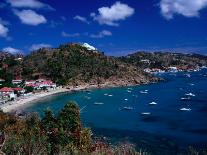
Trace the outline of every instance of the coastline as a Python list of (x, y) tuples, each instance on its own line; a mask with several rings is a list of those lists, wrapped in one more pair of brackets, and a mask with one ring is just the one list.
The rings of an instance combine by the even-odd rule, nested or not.
[(6, 112), (11, 112), (15, 110), (17, 110), (21, 107), (23, 107), (35, 101), (37, 101), (45, 97), (46, 97), (57, 94), (66, 92), (70, 92), (70, 90), (65, 88), (60, 88), (52, 91), (46, 92), (37, 93), (30, 96), (24, 97), (14, 101), (8, 102), (0, 106), (0, 108), (2, 111), (8, 113)]
[(32, 96), (23, 97), (18, 100), (8, 102), (2, 105), (0, 105), (0, 108), (2, 111), (7, 113), (17, 111), (21, 109), (21, 106), (23, 110), (25, 105), (26, 106), (44, 98), (49, 96), (56, 95), (56, 94), (68, 92), (68, 93), (73, 92), (85, 90), (96, 89), (108, 88), (121, 87), (134, 86), (147, 84), (154, 83), (156, 82), (148, 82), (140, 84), (131, 83), (117, 82), (114, 83), (110, 82), (104, 82), (106, 83), (98, 84), (84, 84), (76, 86), (77, 87), (71, 86), (67, 86), (63, 88), (58, 88), (58, 89), (47, 92), (42, 92), (31, 95)]

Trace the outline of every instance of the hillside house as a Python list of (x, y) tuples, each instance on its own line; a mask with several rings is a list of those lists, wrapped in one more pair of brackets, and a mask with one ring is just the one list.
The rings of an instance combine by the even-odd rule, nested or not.
[(12, 80), (12, 84), (17, 84), (17, 85), (22, 83), (23, 80), (21, 79), (14, 79), (16, 80)]
[(0, 94), (1, 98), (8, 98), (13, 99), (17, 96), (14, 94), (14, 90), (12, 88), (8, 87), (4, 87), (0, 89)]

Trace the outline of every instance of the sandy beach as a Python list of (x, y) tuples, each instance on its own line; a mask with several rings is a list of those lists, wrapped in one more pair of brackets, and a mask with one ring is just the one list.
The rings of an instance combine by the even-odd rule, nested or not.
[(117, 87), (130, 86), (135, 85), (135, 84), (120, 82), (120, 81), (116, 83), (106, 82), (98, 85), (96, 84), (85, 84), (77, 86), (76, 87), (72, 86), (65, 88), (59, 88), (55, 90), (52, 90), (48, 92), (43, 92), (32, 94), (32, 95), (19, 98), (18, 98), (14, 101), (10, 101), (4, 104), (0, 105), (0, 109), (4, 111), (2, 112), (9, 112), (16, 111), (22, 108), (23, 110), (24, 106), (26, 106), (32, 103), (46, 97), (57, 94), (67, 92), (79, 91), (89, 89), (103, 88), (112, 87)]
[(1, 110), (3, 110), (5, 112), (10, 112), (14, 110), (17, 110), (18, 108), (33, 102), (34, 101), (36, 101), (42, 98), (56, 94), (65, 92), (69, 92), (72, 90), (64, 88), (61, 88), (47, 92), (43, 92), (30, 95), (32, 96), (27, 96), (19, 98), (18, 99), (14, 101), (8, 102), (2, 105), (0, 105)]
[(73, 86), (65, 88), (60, 88), (53, 90), (52, 90), (48, 92), (43, 92), (32, 94), (33, 95), (17, 98), (16, 100), (7, 102), (7, 103), (0, 105), (0, 109), (4, 111), (2, 112), (10, 112), (18, 110), (23, 107), (41, 99), (53, 95), (66, 92), (80, 91), (82, 90), (96, 88), (100, 88), (96, 85), (92, 85), (86, 84), (88, 85), (81, 85), (74, 87)]

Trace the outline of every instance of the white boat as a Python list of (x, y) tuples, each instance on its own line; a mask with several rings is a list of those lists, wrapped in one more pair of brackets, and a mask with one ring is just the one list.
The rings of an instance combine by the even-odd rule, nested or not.
[(190, 100), (192, 98), (188, 97), (182, 97), (181, 100)]
[(179, 110), (184, 111), (191, 111), (191, 109), (189, 108), (182, 108)]
[(196, 84), (191, 83), (188, 85), (194, 86)]
[(114, 96), (110, 94), (107, 96), (111, 97)]
[(128, 99), (123, 99), (126, 101), (128, 101)]
[(129, 107), (125, 106), (127, 107), (123, 107), (123, 110), (133, 110), (135, 108), (128, 106)]
[(133, 91), (127, 90), (128, 93), (131, 93)]
[(152, 113), (148, 112), (142, 112), (141, 115), (150, 115)]
[(106, 93), (103, 95), (108, 96), (108, 94)]
[(194, 96), (196, 95), (192, 93), (187, 93), (184, 95), (189, 96), (195, 97)]
[(157, 105), (157, 103), (155, 102), (152, 102), (148, 104), (152, 105)]
[(101, 102), (96, 102), (93, 104), (98, 105), (103, 105), (105, 103)]
[(144, 94), (148, 94), (148, 91), (140, 91), (140, 93)]

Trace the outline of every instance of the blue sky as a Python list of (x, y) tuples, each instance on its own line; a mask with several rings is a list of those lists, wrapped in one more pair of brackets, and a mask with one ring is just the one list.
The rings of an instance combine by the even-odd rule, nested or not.
[(194, 52), (207, 54), (207, 0), (145, 0), (141, 1), (133, 0), (123, 0), (119, 1), (113, 0), (78, 0), (74, 1), (58, 0), (0, 0), (0, 49), (14, 53), (20, 51), (24, 53), (28, 53), (32, 50), (42, 47), (57, 47), (61, 44), (69, 42), (89, 43), (109, 55), (123, 55), (140, 50), (155, 51), (161, 50), (166, 51)]

